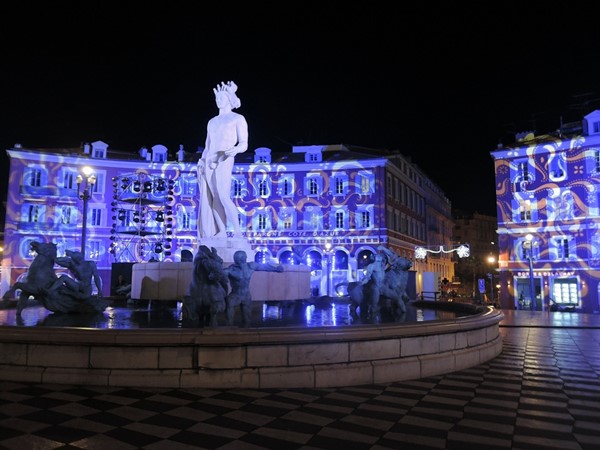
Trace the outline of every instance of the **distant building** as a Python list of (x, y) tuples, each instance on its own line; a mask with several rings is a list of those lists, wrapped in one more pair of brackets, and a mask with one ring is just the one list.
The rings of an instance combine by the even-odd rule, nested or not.
[[(312, 267), (312, 295), (332, 294), (336, 283), (359, 280), (379, 245), (387, 246), (406, 258), (413, 259), (415, 247), (430, 244), (450, 245), (452, 225), (450, 202), (436, 185), (414, 164), (400, 154), (343, 145), (293, 147), (292, 152), (274, 153), (265, 147), (237, 155), (234, 167), (231, 194), (239, 210), (239, 221), (258, 259), (291, 264), (303, 263)], [(197, 250), (197, 217), (198, 191), (196, 165), (201, 153), (187, 153), (181, 147), (174, 156), (161, 144), (135, 153), (116, 151), (100, 140), (75, 148), (49, 149), (28, 149), (17, 146), (7, 150), (10, 162), (1, 289), (2, 294), (16, 281), (24, 277), (34, 256), (29, 249), (31, 241), (38, 240), (57, 243), (59, 257), (68, 249), (81, 249), (84, 211), (86, 218), (84, 250), (86, 258), (96, 262), (108, 296), (110, 290), (112, 265), (151, 261), (179, 261)], [(419, 290), (420, 271), (434, 270), (449, 278), (454, 275), (454, 264), (448, 256), (415, 263), (414, 290)], [(86, 212), (81, 197), (89, 178), (81, 172), (86, 165), (92, 173)]]
[[(491, 282), (493, 281), (494, 296), (497, 300), (496, 283), (499, 279), (496, 269), (498, 265), (497, 217), (488, 215), (457, 210), (453, 210), (454, 227), (453, 236), (456, 245), (465, 244), (470, 244), (470, 257), (463, 259), (457, 259), (456, 273), (461, 275), (461, 280), (456, 280), (456, 288), (466, 295), (476, 297), (479, 292), (478, 279), (484, 279), (486, 283), (485, 293), (491, 296)], [(493, 278), (487, 275), (492, 274)]]
[[(553, 309), (571, 309), (590, 313), (599, 311), (600, 267), (600, 111), (594, 111), (583, 118), (580, 133), (572, 124), (556, 133), (537, 136), (532, 132), (519, 135), (516, 143), (510, 147), (501, 147), (491, 152), (495, 167), (497, 204), (501, 307), (544, 310)], [(576, 134), (567, 134), (568, 130)]]

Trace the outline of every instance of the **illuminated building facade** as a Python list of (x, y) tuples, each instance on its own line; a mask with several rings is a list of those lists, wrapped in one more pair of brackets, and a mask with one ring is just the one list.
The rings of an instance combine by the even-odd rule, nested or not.
[(500, 284), (500, 300), (502, 309), (570, 309), (590, 313), (599, 311), (600, 264), (600, 111), (595, 111), (584, 117), (580, 130), (568, 134), (562, 129), (554, 135), (522, 135), (513, 147), (499, 148), (491, 153), (495, 167), (497, 205)]
[[(332, 294), (336, 283), (359, 280), (379, 245), (386, 245), (402, 256), (413, 259), (415, 245), (428, 245), (429, 211), (436, 211), (435, 223), (443, 222), (442, 235), (435, 235), (436, 242), (443, 236), (450, 244), (452, 226), (449, 200), (412, 162), (400, 155), (342, 145), (294, 147), (292, 152), (274, 154), (266, 147), (236, 155), (231, 194), (238, 207), (240, 224), (258, 260), (309, 265), (312, 269), (312, 291), (315, 296)], [(36, 240), (57, 243), (59, 257), (68, 249), (85, 248), (85, 258), (96, 261), (103, 282), (105, 295), (109, 294), (114, 263), (130, 263), (150, 261), (180, 261), (183, 254), (196, 253), (198, 192), (196, 165), (201, 153), (187, 153), (181, 147), (174, 156), (162, 145), (142, 149), (136, 154), (112, 150), (101, 140), (76, 148), (54, 149), (25, 149), (18, 145), (7, 151), (11, 164), (5, 228), (5, 248), (2, 263), (2, 293), (24, 275), (34, 256), (30, 251), (30, 242)], [(91, 168), (95, 176), (87, 206), (86, 239), (82, 246), (82, 204), (78, 191), (78, 176), (86, 166)], [(452, 261), (431, 261), (417, 265), (416, 272), (434, 267), (448, 277), (454, 276)]]

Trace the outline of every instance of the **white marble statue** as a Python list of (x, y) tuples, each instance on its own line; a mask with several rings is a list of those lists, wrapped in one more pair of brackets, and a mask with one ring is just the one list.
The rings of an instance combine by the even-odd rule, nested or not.
[(239, 237), (241, 233), (238, 217), (238, 209), (231, 199), (231, 189), (232, 173), (235, 155), (246, 151), (248, 147), (248, 129), (245, 117), (231, 110), (240, 107), (241, 102), (236, 94), (237, 86), (233, 81), (221, 84), (213, 89), (219, 113), (208, 121), (205, 147), (197, 166), (200, 197), (198, 215), (198, 238), (227, 238), (226, 231), (229, 225), (234, 237)]

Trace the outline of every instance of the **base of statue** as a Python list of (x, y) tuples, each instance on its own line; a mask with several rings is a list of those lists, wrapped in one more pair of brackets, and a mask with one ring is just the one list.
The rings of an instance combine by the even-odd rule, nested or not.
[(255, 252), (245, 237), (231, 237), (219, 238), (211, 237), (209, 238), (198, 238), (198, 245), (204, 245), (210, 248), (214, 248), (217, 250), (217, 254), (223, 259), (224, 264), (230, 263), (234, 263), (234, 255), (238, 250), (242, 250), (246, 252), (248, 262), (249, 261), (254, 261)]

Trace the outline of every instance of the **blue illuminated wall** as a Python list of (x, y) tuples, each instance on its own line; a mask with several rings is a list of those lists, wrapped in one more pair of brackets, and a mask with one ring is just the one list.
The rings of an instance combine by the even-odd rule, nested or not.
[[(490, 153), (494, 160), (496, 179), (500, 279), (500, 300), (503, 308), (531, 309), (530, 295), (532, 280), (538, 310), (570, 308), (591, 313), (599, 310), (600, 268), (600, 206), (599, 202), (600, 176), (600, 111), (595, 111), (585, 117), (578, 133), (568, 136), (562, 134), (537, 136), (525, 135), (512, 147), (500, 148)], [(529, 251), (532, 255), (532, 271), (529, 265)], [(527, 238), (528, 233), (533, 238), (530, 244)]]
[[(359, 152), (339, 146), (295, 146), (292, 151), (275, 155), (267, 147), (237, 155), (233, 173), (232, 197), (238, 206), (245, 234), (259, 258), (290, 264), (309, 264), (313, 270), (313, 295), (324, 295), (328, 287), (324, 274), (331, 274), (331, 287), (340, 282), (358, 280), (380, 244), (412, 260), (415, 246), (428, 245), (428, 220), (451, 220), (450, 203), (437, 186), (409, 161), (397, 154), (391, 157), (372, 152)], [(198, 187), (195, 166), (201, 153), (187, 153), (181, 148), (173, 155), (161, 144), (135, 153), (112, 150), (102, 140), (76, 148), (52, 149), (28, 149), (17, 146), (7, 151), (10, 163), (9, 193), (7, 199), (4, 257), (2, 263), (2, 292), (24, 275), (34, 256), (28, 251), (31, 240), (57, 242), (59, 257), (67, 249), (80, 249), (82, 233), (82, 202), (78, 195), (76, 179), (83, 166), (91, 166), (97, 178), (89, 200), (85, 248), (86, 258), (96, 261), (104, 283), (104, 294), (109, 295), (112, 264), (151, 261), (179, 261), (183, 251), (197, 252)], [(454, 275), (451, 262), (429, 262), (443, 268), (445, 278)], [(428, 211), (436, 211), (436, 217), (428, 218)], [(428, 270), (420, 262), (415, 270)], [(441, 211), (447, 211), (446, 218), (438, 217)]]

